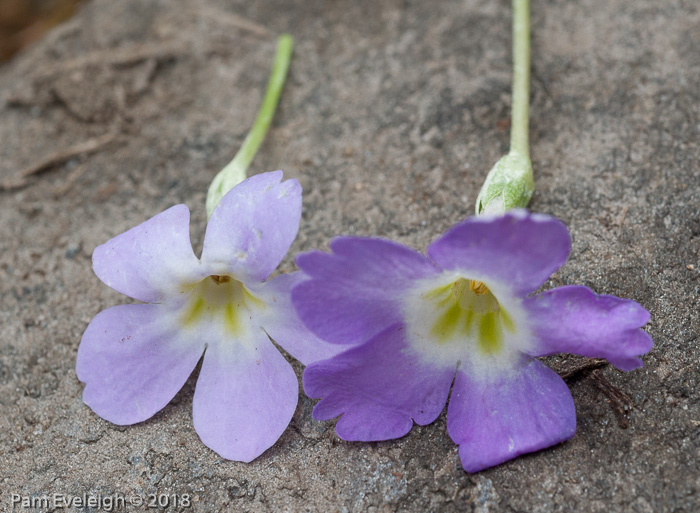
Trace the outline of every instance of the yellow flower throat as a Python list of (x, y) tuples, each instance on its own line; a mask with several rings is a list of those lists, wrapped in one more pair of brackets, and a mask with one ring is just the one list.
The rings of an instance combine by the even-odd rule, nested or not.
[(479, 281), (461, 278), (454, 282), (426, 293), (424, 297), (435, 311), (436, 315), (430, 330), (430, 335), (440, 343), (451, 341), (456, 337), (474, 341), (479, 351), (484, 354), (491, 355), (500, 353), (503, 347), (504, 331), (515, 332), (515, 327), (512, 319), (485, 284)]
[(244, 315), (248, 314), (250, 306), (265, 307), (264, 302), (254, 296), (241, 282), (226, 275), (212, 275), (195, 285), (184, 307), (180, 318), (183, 326), (190, 327), (205, 318), (213, 318), (218, 317), (223, 321), (223, 325), (227, 333), (231, 335), (241, 335), (243, 327)]

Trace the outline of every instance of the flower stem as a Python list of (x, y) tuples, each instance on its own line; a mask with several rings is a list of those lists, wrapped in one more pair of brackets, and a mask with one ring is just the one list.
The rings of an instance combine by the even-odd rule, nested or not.
[(236, 185), (244, 180), (247, 175), (247, 170), (264, 139), (276, 109), (286, 78), (293, 50), (293, 39), (289, 34), (284, 34), (278, 38), (276, 53), (266, 91), (262, 104), (252, 127), (239, 150), (231, 162), (224, 167), (215, 177), (210, 186), (206, 201), (207, 213), (210, 217), (213, 211), (223, 197), (227, 193)]
[(534, 182), (529, 152), (528, 132), (529, 116), (530, 54), (530, 13), (529, 0), (513, 0), (513, 21), (512, 25), (513, 45), (513, 76), (510, 148), (509, 153), (498, 161), (488, 174), (477, 199), (476, 206), (476, 214), (502, 212), (511, 208), (526, 207), (534, 191)]
[(529, 114), (530, 58), (530, 13), (529, 0), (513, 0), (513, 78), (510, 153), (516, 153), (529, 158), (528, 130)]

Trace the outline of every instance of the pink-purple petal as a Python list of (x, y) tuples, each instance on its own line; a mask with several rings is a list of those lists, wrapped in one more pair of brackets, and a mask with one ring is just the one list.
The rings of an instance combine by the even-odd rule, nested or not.
[(428, 247), (428, 256), (443, 269), (472, 273), (483, 279), (488, 278), (509, 285), (515, 296), (524, 296), (535, 290), (545, 282), (552, 273), (564, 264), (570, 250), (570, 236), (565, 226), (557, 219), (539, 214), (531, 214), (524, 210), (514, 210), (500, 216), (482, 216), (468, 218), (455, 226)]
[(329, 343), (317, 337), (302, 322), (292, 304), (291, 297), (291, 289), (305, 279), (301, 271), (278, 276), (262, 284), (255, 289), (255, 294), (267, 305), (261, 310), (256, 319), (272, 339), (293, 357), (305, 365), (330, 358), (345, 350), (345, 346)]
[(144, 302), (157, 303), (164, 301), (168, 297), (179, 292), (178, 287), (182, 282), (195, 281), (204, 277), (199, 268), (199, 262), (193, 252), (189, 234), (189, 209), (184, 205), (176, 205), (97, 247), (93, 253), (93, 269), (97, 276), (107, 285), (121, 293)]
[(439, 368), (426, 364), (408, 348), (405, 338), (405, 328), (400, 325), (394, 325), (364, 344), (352, 348), (329, 360), (318, 362), (306, 368), (303, 378), (304, 390), (309, 397), (322, 399), (315, 407), (313, 415), (316, 420), (327, 420), (341, 415), (336, 426), (336, 433), (343, 439), (353, 441), (377, 441), (401, 437), (410, 431), (414, 421), (421, 426), (433, 422), (444, 408), (456, 367)]
[(294, 413), (298, 398), (298, 380), (291, 366), (273, 345), (264, 331), (257, 329), (247, 333), (246, 340), (224, 340), (207, 348), (195, 391), (193, 403), (193, 420), (195, 429), (204, 444), (226, 459), (249, 462), (256, 458), (275, 443), (287, 427)]
[(330, 245), (331, 253), (315, 251), (299, 255), (296, 260), (298, 267), (312, 279), (299, 284), (292, 292), (292, 301), (304, 323), (321, 338), (335, 344), (355, 344), (364, 342), (389, 326), (400, 321), (402, 316), (399, 298), (415, 281), (439, 273), (426, 257), (411, 249), (388, 240), (369, 238), (341, 237), (333, 240)]
[(212, 270), (212, 274), (230, 274), (246, 281), (264, 281), (274, 270), (285, 256), (296, 236), (301, 216), (301, 185), (293, 179), (282, 182), (282, 171), (276, 171), (252, 176), (239, 184), (226, 194), (213, 212), (206, 229), (202, 255), (202, 263)]
[(650, 351), (653, 345), (651, 337), (639, 328), (649, 321), (650, 315), (643, 307), (634, 301), (607, 295), (598, 295), (586, 287), (580, 286), (565, 286), (548, 291), (526, 299), (523, 303), (536, 338), (537, 344), (532, 353), (534, 357), (564, 352), (590, 357), (605, 358), (618, 368), (626, 371), (642, 366), (642, 361), (637, 357)]
[(567, 386), (557, 374), (537, 360), (525, 358), (520, 365), (512, 369), (510, 374), (485, 382), (473, 379), (462, 371), (458, 371), (449, 402), (447, 417), (447, 430), (453, 441), (459, 445), (459, 453), (463, 467), (468, 472), (473, 473), (499, 464), (521, 455), (549, 447), (569, 439), (575, 434), (576, 424), (574, 403)]
[(187, 340), (173, 328), (164, 306), (139, 304), (116, 306), (103, 311), (94, 317), (84, 333), (78, 351), (76, 369), (78, 379), (86, 384), (83, 394), (83, 401), (101, 417), (113, 423), (121, 425), (133, 424), (148, 419), (165, 406), (182, 387), (195, 367), (204, 350), (204, 343), (195, 339)]

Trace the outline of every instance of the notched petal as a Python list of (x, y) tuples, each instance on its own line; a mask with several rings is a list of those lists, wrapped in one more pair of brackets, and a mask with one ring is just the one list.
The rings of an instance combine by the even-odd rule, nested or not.
[(151, 303), (158, 303), (173, 295), (181, 293), (179, 288), (183, 282), (194, 281), (203, 278), (198, 259), (194, 254), (189, 235), (189, 209), (184, 205), (176, 205), (97, 247), (93, 253), (93, 269), (97, 276), (107, 285), (121, 293), (138, 300)]
[(214, 211), (207, 226), (202, 255), (202, 263), (214, 269), (219, 268), (246, 281), (262, 282), (270, 275), (283, 259), (296, 236), (301, 218), (301, 187), (297, 181), (293, 179), (282, 182), (282, 171), (276, 171), (252, 176), (239, 184), (226, 194)]
[(226, 459), (249, 462), (256, 458), (275, 443), (285, 430), (294, 413), (298, 398), (298, 380), (291, 366), (273, 345), (262, 330), (249, 330), (246, 334), (248, 341), (224, 348), (224, 344), (213, 344), (207, 349), (197, 383), (193, 403), (193, 420), (195, 428), (203, 443)]
[(341, 415), (336, 428), (338, 435), (345, 440), (358, 441), (378, 441), (401, 437), (410, 431), (413, 421), (423, 426), (434, 421), (444, 407), (456, 366), (436, 367), (425, 363), (407, 347), (402, 326), (395, 324), (366, 343), (348, 350), (329, 360), (318, 362), (306, 368), (303, 378), (304, 389), (307, 395), (312, 398), (323, 397), (314, 410), (314, 419), (325, 420)]
[(570, 235), (562, 222), (554, 218), (539, 214), (531, 214), (524, 210), (513, 210), (503, 215), (470, 217), (453, 227), (429, 246), (428, 255), (433, 261), (444, 269), (482, 276), (504, 283), (508, 283), (515, 296), (522, 297), (537, 289), (555, 271), (566, 262), (570, 249)]
[(184, 384), (195, 367), (204, 350), (204, 343), (196, 338), (186, 339), (173, 327), (168, 311), (161, 305), (140, 305), (118, 305), (101, 312), (91, 321), (83, 336), (78, 351), (76, 369), (78, 379), (86, 384), (82, 400), (101, 417), (118, 425), (133, 424), (148, 419), (168, 404)]
[(576, 420), (574, 403), (568, 388), (564, 382), (555, 372), (536, 360), (525, 358), (517, 367), (497, 378), (484, 381), (475, 379), (461, 370), (457, 374), (449, 402), (447, 417), (447, 428), (451, 438), (459, 445), (459, 452), (463, 467), (468, 473), (476, 472), (499, 464), (521, 455), (549, 447), (567, 440), (575, 434)]
[(411, 249), (388, 240), (371, 238), (339, 237), (331, 242), (332, 254), (315, 251), (299, 255), (296, 260), (299, 267), (310, 279), (303, 282), (292, 291), (292, 300), (302, 320), (316, 335), (329, 342), (337, 344), (361, 344), (393, 324), (401, 321), (401, 304), (399, 300), (408, 288), (417, 280), (437, 274), (437, 270), (426, 257)]
[(640, 328), (649, 321), (650, 316), (647, 310), (634, 301), (607, 295), (598, 295), (586, 287), (580, 286), (567, 286), (551, 290), (527, 299), (523, 303), (535, 335), (535, 347), (531, 354), (536, 357), (565, 352), (590, 357), (605, 358), (621, 370), (630, 370), (643, 365), (638, 357), (650, 351), (653, 346), (652, 338)]

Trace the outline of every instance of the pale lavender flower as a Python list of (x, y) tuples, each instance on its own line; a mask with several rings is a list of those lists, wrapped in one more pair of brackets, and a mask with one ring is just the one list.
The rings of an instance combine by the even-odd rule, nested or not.
[(293, 289), (292, 300), (303, 321), (320, 337), (335, 344), (352, 344), (351, 348), (332, 358), (309, 365), (303, 375), (304, 391), (312, 398), (322, 398), (312, 413), (320, 421), (340, 416), (335, 429), (343, 440), (376, 441), (402, 437), (417, 423), (423, 426), (435, 420), (443, 409), (452, 388), (447, 415), (447, 431), (457, 444), (464, 470), (474, 472), (569, 439), (575, 434), (576, 421), (573, 400), (564, 380), (534, 357), (566, 352), (592, 357), (603, 357), (624, 371), (643, 365), (638, 356), (652, 349), (652, 339), (639, 328), (649, 321), (649, 313), (634, 301), (596, 294), (582, 286), (565, 286), (531, 296), (565, 261), (570, 250), (570, 237), (564, 224), (553, 218), (517, 210), (502, 215), (471, 218), (459, 223), (429, 246), (428, 258), (404, 246), (382, 239), (342, 237), (331, 241), (331, 253), (313, 252), (300, 255), (296, 262), (308, 278)]
[(299, 382), (291, 366), (270, 341), (269, 336), (304, 364), (335, 355), (339, 349), (312, 336), (296, 316), (289, 297), (291, 288), (301, 280), (300, 273), (287, 274), (265, 281), (284, 257), (297, 234), (301, 213), (301, 187), (295, 179), (282, 182), (282, 171), (254, 175), (233, 188), (214, 211), (207, 226), (201, 259), (196, 258), (189, 239), (189, 209), (184, 205), (176, 205), (96, 248), (93, 254), (93, 270), (105, 284), (130, 297), (147, 303), (116, 306), (100, 312), (87, 327), (79, 347), (76, 367), (78, 378), (86, 384), (82, 399), (101, 417), (120, 426), (147, 420), (166, 405), (183, 386), (204, 353), (193, 402), (193, 425), (204, 443), (225, 458), (249, 462), (271, 446), (285, 430), (296, 408)]

